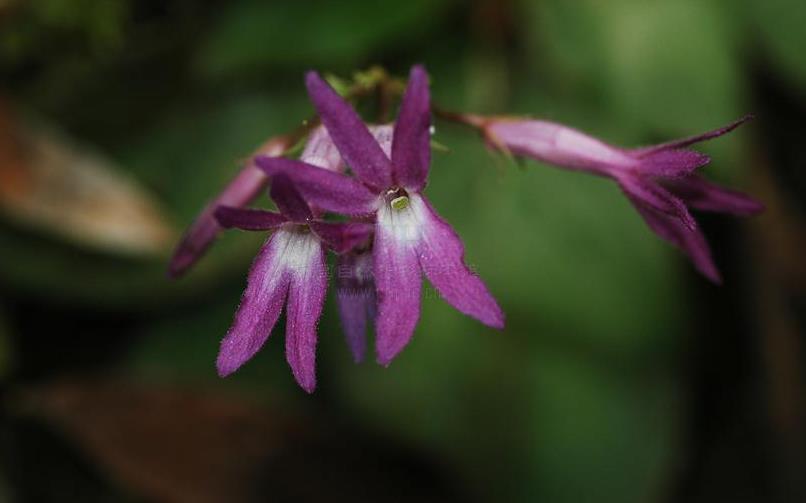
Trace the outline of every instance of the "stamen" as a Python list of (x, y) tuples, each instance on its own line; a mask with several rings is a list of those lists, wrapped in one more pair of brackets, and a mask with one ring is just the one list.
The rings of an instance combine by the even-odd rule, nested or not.
[(400, 196), (393, 199), (390, 203), (392, 208), (396, 210), (402, 210), (406, 209), (409, 205), (409, 198), (406, 196)]

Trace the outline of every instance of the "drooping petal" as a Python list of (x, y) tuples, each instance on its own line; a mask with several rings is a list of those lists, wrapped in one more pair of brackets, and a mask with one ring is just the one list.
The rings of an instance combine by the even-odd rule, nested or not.
[(344, 165), (342, 158), (325, 127), (321, 125), (313, 129), (309, 136), (304, 149), (300, 156), (300, 160), (307, 163), (327, 170), (339, 172), (343, 171)]
[(722, 187), (713, 183), (698, 175), (691, 176), (679, 179), (660, 181), (664, 186), (671, 192), (682, 199), (690, 206), (702, 211), (725, 213), (740, 216), (751, 216), (764, 211), (764, 205), (745, 194)]
[(420, 216), (422, 223), (422, 240), (418, 243), (419, 261), (424, 273), (443, 298), (457, 310), (493, 328), (502, 329), (504, 325), (504, 313), (479, 277), (470, 270), (464, 261), (464, 247), (459, 237), (448, 223), (444, 221), (424, 198), (415, 194), (411, 199), (412, 210)]
[(236, 228), (246, 230), (269, 230), (277, 227), (288, 221), (285, 217), (275, 212), (254, 209), (230, 207), (231, 206), (219, 206), (215, 211), (215, 219), (221, 227), (228, 228)]
[[(217, 207), (222, 205), (226, 206), (239, 207), (245, 206), (259, 195), (267, 185), (268, 181), (267, 176), (250, 161), (245, 166), (214, 200), (207, 205), (183, 236), (174, 253), (169, 264), (168, 273), (170, 277), (177, 278), (198, 261), (222, 230), (216, 221), (214, 214)], [(258, 149), (256, 153), (267, 156), (279, 156), (287, 149), (292, 140), (290, 137), (283, 136), (271, 139)]]
[(424, 68), (420, 65), (416, 65), (411, 69), (408, 85), (402, 100), (396, 124), (392, 146), (392, 155), (393, 177), (398, 185), (414, 191), (420, 191), (425, 185), (430, 162), (430, 127), (431, 123), (430, 100), (428, 85), (428, 76)]
[(662, 213), (667, 214), (677, 219), (687, 227), (692, 230), (697, 227), (696, 223), (683, 202), (653, 181), (637, 176), (619, 176), (616, 179), (625, 194), (633, 201), (641, 204), (646, 207)]
[(310, 98), (318, 112), (322, 121), (345, 161), (362, 182), (378, 190), (392, 186), (391, 163), (352, 106), (341, 97), (315, 72), (309, 72), (306, 76), (306, 84)]
[(355, 362), (363, 362), (366, 346), (366, 334), (369, 324), (375, 320), (376, 297), (372, 271), (372, 255), (369, 251), (361, 253), (350, 253), (339, 256), (337, 270), (337, 300), (342, 326), (348, 346), (352, 352)]
[(630, 200), (653, 232), (663, 239), (682, 250), (688, 255), (699, 272), (716, 284), (722, 283), (721, 276), (713, 261), (708, 244), (700, 229), (689, 229), (677, 219), (666, 214), (657, 212), (647, 207), (631, 197)]
[(420, 314), (420, 298), (422, 281), (420, 267), (415, 247), (419, 239), (419, 223), (409, 208), (401, 211), (392, 209), (387, 203), (379, 208), (373, 251), (373, 270), (378, 298), (378, 311), (376, 321), (376, 349), (378, 362), (383, 365), (388, 365), (397, 354), (407, 345), (411, 338)]
[(290, 284), (287, 310), (286, 333), (286, 358), (299, 385), (309, 393), (313, 392), (316, 384), (315, 365), (318, 320), (321, 314), (327, 287), (327, 277), (324, 248), (316, 237), (309, 233), (297, 233), (293, 242), (289, 243), (289, 253), (294, 253), (295, 260), (289, 269)]
[(284, 173), (278, 173), (273, 177), (270, 195), (277, 205), (283, 215), (293, 222), (300, 223), (304, 223), (311, 219), (313, 216), (310, 208), (289, 177)]
[(308, 203), (322, 209), (348, 215), (368, 215), (375, 211), (378, 201), (378, 196), (354, 178), (322, 169), (302, 162), (283, 158), (258, 157), (254, 160), (260, 168), (271, 177), (279, 173), (284, 173), (289, 176)]
[(374, 229), (374, 224), (359, 222), (335, 222), (311, 221), (309, 224), (310, 228), (316, 233), (318, 237), (337, 253), (341, 254), (351, 250), (368, 242)]
[(732, 131), (755, 117), (749, 114), (725, 126), (700, 134), (664, 143), (641, 148), (630, 151), (638, 157), (652, 154), (657, 151), (675, 149), (681, 149), (691, 145), (697, 143), (716, 138), (726, 134)]
[(249, 273), (247, 287), (244, 292), (232, 325), (222, 342), (217, 361), (218, 374), (223, 377), (232, 373), (253, 356), (262, 346), (270, 334), (280, 314), (287, 295), (290, 280), (287, 270), (289, 240), (293, 236), (288, 232), (279, 230), (270, 237), (257, 256)]

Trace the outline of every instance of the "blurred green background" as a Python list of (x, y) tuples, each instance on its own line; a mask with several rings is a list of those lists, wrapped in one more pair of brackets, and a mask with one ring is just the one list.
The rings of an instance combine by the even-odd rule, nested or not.
[[(0, 458), (0, 501), (516, 501), (521, 502), (806, 501), (806, 415), (804, 327), (806, 320), (806, 153), (806, 3), (795, 0), (412, 0), (404, 2), (210, 0), (0, 0)], [(427, 195), (465, 240), (469, 262), (485, 280), (509, 316), (507, 330), (496, 334), (427, 294), (414, 340), (387, 370), (371, 362), (354, 365), (341, 334), (331, 291), (319, 329), (318, 390), (310, 397), (295, 385), (283, 356), (282, 321), (260, 355), (228, 380), (216, 378), (213, 359), (244, 287), (247, 268), (263, 236), (228, 232), (196, 269), (178, 283), (165, 279), (166, 260), (181, 231), (262, 140), (295, 127), (312, 113), (301, 81), (310, 67), (344, 77), (378, 63), (401, 77), (415, 61), (427, 64), (435, 102), (451, 110), (526, 114), (570, 124), (619, 145), (636, 146), (704, 131), (753, 111), (758, 119), (729, 136), (701, 147), (714, 158), (705, 173), (762, 199), (769, 211), (751, 222), (698, 214), (726, 280), (723, 288), (707, 284), (677, 252), (653, 236), (613, 183), (532, 163), (517, 164), (488, 153), (473, 132), (438, 122), (435, 139), (451, 150), (435, 153)]]

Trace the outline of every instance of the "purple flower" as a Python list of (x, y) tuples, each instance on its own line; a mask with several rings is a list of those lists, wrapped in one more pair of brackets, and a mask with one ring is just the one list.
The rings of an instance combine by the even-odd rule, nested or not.
[(504, 315), (482, 281), (465, 266), (463, 245), (454, 231), (435, 211), (421, 192), (425, 187), (430, 161), (430, 102), (427, 75), (423, 67), (415, 66), (412, 70), (394, 130), (390, 157), (382, 148), (350, 105), (346, 102), (313, 71), (306, 76), (306, 84), (311, 98), (333, 141), (356, 177), (352, 178), (317, 168), (303, 162), (269, 157), (257, 157), (256, 162), (270, 177), (284, 172), (292, 178), (302, 194), (311, 204), (326, 210), (353, 216), (376, 215), (372, 267), (377, 296), (376, 343), (377, 360), (387, 366), (410, 340), (419, 317), (422, 273), (428, 278), (444, 299), (458, 310), (492, 327), (503, 328)]
[(481, 127), (489, 144), (495, 148), (567, 168), (584, 171), (614, 179), (651, 229), (662, 238), (686, 252), (700, 272), (716, 284), (721, 282), (720, 274), (713, 262), (708, 244), (687, 207), (707, 211), (727, 213), (740, 216), (753, 215), (763, 210), (763, 206), (746, 195), (728, 190), (711, 183), (695, 173), (696, 169), (708, 163), (711, 158), (701, 153), (686, 149), (690, 145), (721, 136), (733, 130), (751, 118), (747, 116), (724, 127), (698, 135), (653, 146), (635, 149), (624, 149), (612, 146), (569, 127), (545, 121), (507, 118), (486, 119), (472, 116), (467, 121)]
[(250, 230), (274, 230), (255, 259), (249, 274), (247, 286), (231, 327), (222, 342), (217, 361), (218, 372), (222, 377), (231, 374), (247, 361), (262, 347), (278, 319), (282, 309), (286, 304), (286, 358), (299, 385), (309, 393), (315, 389), (315, 350), (317, 339), (316, 328), (322, 309), (327, 286), (327, 277), (325, 259), (325, 245), (340, 253), (348, 251), (358, 244), (367, 241), (372, 230), (372, 224), (326, 222), (316, 219), (312, 211), (286, 176), (279, 174), (272, 179), (271, 195), (280, 210), (280, 214), (268, 211), (220, 206), (215, 211), (215, 218), (222, 227)]
[[(258, 169), (250, 158), (243, 168), (215, 199), (206, 206), (186, 232), (177, 247), (169, 263), (168, 273), (170, 277), (177, 278), (183, 274), (198, 261), (212, 244), (222, 229), (214, 217), (215, 209), (220, 206), (244, 207), (258, 197), (268, 184), (269, 179), (262, 170)], [(324, 128), (320, 126), (311, 132), (301, 157), (311, 164), (335, 171), (343, 168), (341, 157)], [(292, 136), (280, 136), (269, 140), (256, 150), (254, 155), (273, 156), (281, 156), (295, 141)]]

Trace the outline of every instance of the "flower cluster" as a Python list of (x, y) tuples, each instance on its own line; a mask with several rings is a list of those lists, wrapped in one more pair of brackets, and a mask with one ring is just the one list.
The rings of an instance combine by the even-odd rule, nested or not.
[[(296, 134), (275, 138), (258, 150), (235, 180), (203, 211), (181, 242), (168, 269), (175, 277), (196, 261), (224, 227), (271, 233), (250, 268), (248, 283), (232, 325), (222, 343), (216, 366), (221, 377), (233, 372), (259, 351), (286, 307), (286, 358), (299, 385), (310, 393), (315, 387), (315, 353), (318, 323), (327, 290), (326, 253), (331, 250), (337, 257), (336, 283), (338, 308), (347, 341), (356, 362), (364, 359), (367, 329), (374, 326), (377, 361), (387, 366), (410, 341), (419, 318), (423, 274), (446, 302), (461, 312), (494, 329), (504, 328), (504, 314), (483, 282), (464, 262), (464, 246), (452, 227), (438, 214), (424, 194), (430, 165), (432, 115), (427, 74), (422, 66), (413, 66), (394, 124), (366, 124), (350, 104), (315, 72), (306, 74), (306, 87), (322, 124), (308, 131), (307, 144), (297, 160), (284, 156), (297, 139)], [(687, 252), (698, 269), (714, 282), (720, 279), (703, 236), (687, 207), (747, 216), (761, 210), (761, 205), (746, 196), (715, 186), (694, 172), (710, 160), (687, 146), (728, 133), (747, 119), (701, 135), (646, 148), (621, 150), (566, 126), (543, 121), (442, 112), (441, 117), (475, 127), (493, 149), (611, 178), (617, 183), (655, 233)], [(270, 195), (280, 212), (245, 208), (270, 184)]]

